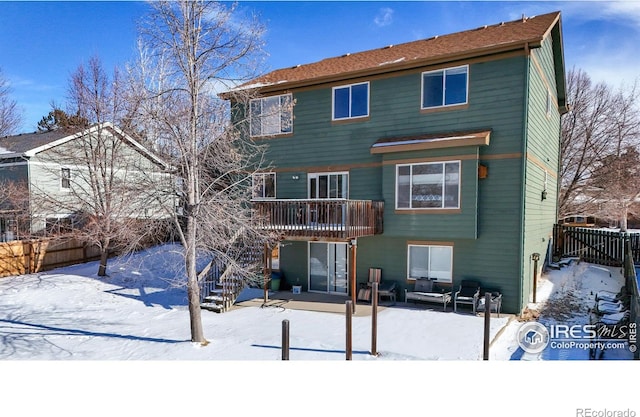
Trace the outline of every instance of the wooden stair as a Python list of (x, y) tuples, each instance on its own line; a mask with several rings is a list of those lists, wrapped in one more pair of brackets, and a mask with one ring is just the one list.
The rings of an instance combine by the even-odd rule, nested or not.
[(207, 295), (203, 297), (200, 306), (203, 309), (220, 313), (227, 311), (235, 302), (240, 293), (244, 287), (241, 281), (237, 280), (233, 281), (229, 280), (225, 283), (216, 283), (214, 288), (210, 289)]
[[(235, 302), (242, 291), (247, 285), (247, 281), (241, 276), (230, 272), (226, 265), (219, 265), (213, 259), (203, 271), (199, 273), (198, 278), (200, 285), (201, 302), (199, 306), (203, 309), (220, 313), (227, 311)], [(257, 245), (240, 249), (240, 259), (239, 263), (242, 268), (249, 268), (261, 260), (260, 254), (264, 249)]]

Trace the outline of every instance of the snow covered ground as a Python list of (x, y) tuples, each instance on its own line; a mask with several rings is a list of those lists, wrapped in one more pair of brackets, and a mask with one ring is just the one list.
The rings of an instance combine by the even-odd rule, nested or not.
[[(204, 412), (223, 395), (233, 399), (234, 408), (250, 397), (253, 411), (271, 415), (326, 415), (326, 411), (352, 408), (382, 412), (426, 412), (410, 398), (441, 398), (438, 402), (429, 401), (429, 411), (448, 411), (453, 404), (443, 398), (455, 399), (462, 389), (477, 403), (498, 394), (540, 392), (542, 382), (546, 392), (555, 381), (550, 376), (559, 372), (577, 385), (594, 377), (605, 362), (607, 375), (618, 367), (613, 361), (583, 362), (579, 368), (552, 359), (588, 359), (583, 349), (547, 350), (539, 355), (524, 354), (515, 337), (521, 324), (511, 316), (491, 319), (492, 344), (490, 361), (482, 361), (483, 317), (402, 306), (384, 309), (378, 316), (378, 357), (369, 355), (371, 317), (353, 317), (353, 362), (345, 362), (345, 324), (344, 315), (277, 308), (246, 307), (219, 314), (202, 311), (205, 334), (211, 343), (205, 347), (191, 343), (185, 289), (174, 278), (181, 256), (169, 245), (128, 258), (110, 260), (108, 279), (96, 277), (96, 263), (73, 266), (39, 274), (0, 279), (0, 393), (15, 393), (4, 398), (10, 405), (48, 410), (56, 403), (69, 415), (107, 415), (124, 410), (172, 415), (190, 410)], [(570, 316), (541, 315), (539, 321), (583, 323), (594, 294), (601, 289), (620, 290), (619, 270), (582, 263), (543, 275), (539, 286), (538, 303), (530, 308), (542, 309), (546, 301), (560, 300), (559, 306), (572, 299)], [(290, 362), (281, 362), (281, 325), (284, 318), (291, 322)], [(574, 416), (576, 406), (607, 406), (606, 397), (596, 398), (578, 393), (567, 406)], [(473, 415), (502, 415), (494, 403), (492, 411), (480, 409)], [(556, 407), (551, 414), (542, 412), (551, 406), (540, 402), (541, 415), (559, 415)], [(603, 359), (631, 359), (630, 355), (621, 353)], [(389, 401), (376, 402), (377, 392), (384, 392)], [(613, 388), (607, 385), (597, 388), (602, 395)], [(35, 392), (40, 399), (52, 401), (31, 401)], [(373, 383), (379, 390), (370, 391)]]

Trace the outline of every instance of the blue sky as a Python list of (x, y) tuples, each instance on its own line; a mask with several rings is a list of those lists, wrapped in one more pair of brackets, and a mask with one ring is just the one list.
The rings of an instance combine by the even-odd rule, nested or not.
[[(352, 2), (240, 1), (242, 12), (256, 12), (266, 27), (265, 46), (268, 57), (264, 71), (317, 61), (329, 57), (465, 30), (520, 18), (523, 14), (530, 16), (561, 10), (562, 16), (566, 69), (580, 68), (586, 71), (594, 81), (604, 81), (615, 87), (627, 85), (640, 78), (640, 1), (528, 1), (523, 2), (501, 1), (358, 1)], [(23, 109), (25, 121), (20, 130), (26, 132), (35, 130), (38, 121), (50, 111), (52, 102), (63, 106), (66, 98), (66, 88), (69, 75), (80, 64), (96, 54), (108, 69), (133, 59), (136, 39), (136, 22), (144, 15), (147, 5), (141, 2), (127, 1), (102, 2), (90, 1), (59, 2), (0, 1), (0, 69), (10, 81), (14, 98)]]

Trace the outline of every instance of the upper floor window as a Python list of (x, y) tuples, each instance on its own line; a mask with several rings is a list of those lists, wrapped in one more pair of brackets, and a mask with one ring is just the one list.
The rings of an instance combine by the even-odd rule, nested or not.
[(272, 172), (267, 173), (257, 173), (252, 175), (252, 195), (253, 199), (272, 199), (276, 198), (276, 174)]
[(468, 93), (468, 66), (455, 67), (422, 73), (422, 108), (427, 109), (453, 105), (466, 104)]
[(71, 172), (70, 168), (61, 168), (61, 181), (60, 186), (62, 190), (70, 190), (71, 186)]
[(460, 171), (460, 161), (443, 162), (397, 165), (396, 184), (396, 209), (459, 209)]
[(337, 87), (333, 87), (333, 120), (337, 120), (364, 117), (368, 116), (369, 112), (369, 82)]
[(250, 105), (250, 133), (252, 137), (261, 136), (267, 136), (292, 133), (293, 129), (293, 103), (291, 94), (273, 96), (251, 100)]

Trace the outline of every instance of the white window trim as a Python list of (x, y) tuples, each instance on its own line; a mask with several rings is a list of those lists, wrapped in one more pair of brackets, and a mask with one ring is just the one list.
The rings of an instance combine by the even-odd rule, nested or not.
[[(427, 278), (433, 279), (438, 282), (451, 283), (453, 278), (453, 245), (440, 244), (421, 244), (413, 243), (407, 245), (407, 280), (415, 280), (423, 277), (411, 277), (410, 258), (410, 247), (425, 247), (429, 248), (429, 262), (431, 259), (431, 248), (446, 248), (450, 249), (451, 256), (449, 260), (449, 269), (450, 275), (448, 279), (436, 278), (429, 276)], [(429, 263), (429, 269), (430, 267), (430, 261)]]
[[(331, 113), (332, 121), (351, 120), (355, 119), (359, 119), (369, 117), (370, 111), (370, 99), (371, 95), (370, 90), (370, 82), (365, 82), (351, 84), (338, 86), (332, 88), (332, 108)], [(367, 109), (365, 115), (357, 116), (351, 116), (352, 92), (352, 86), (367, 85)], [(335, 94), (336, 90), (345, 88), (349, 88), (349, 116), (347, 117), (335, 118)]]
[[(421, 77), (421, 83), (420, 106), (421, 110), (425, 110), (445, 108), (450, 107), (460, 106), (468, 104), (469, 98), (469, 65), (462, 65), (462, 66), (443, 68), (436, 70), (422, 72)], [(466, 68), (466, 78), (465, 83), (466, 88), (465, 101), (460, 103), (450, 104), (444, 104), (446, 95), (446, 76), (446, 72), (452, 70), (458, 69), (460, 68)], [(424, 107), (424, 78), (425, 74), (434, 73), (437, 72), (443, 72), (443, 83), (445, 83), (443, 87), (443, 94), (442, 105), (426, 107)]]
[[(460, 160), (449, 160), (445, 161), (441, 161), (424, 163), (398, 164), (396, 166), (395, 181), (395, 210), (401, 210), (456, 210), (460, 209), (461, 205), (462, 172), (462, 164)], [(444, 179), (442, 184), (443, 190), (443, 203), (441, 207), (412, 207), (412, 183), (413, 173), (410, 174), (409, 189), (410, 194), (409, 197), (410, 207), (398, 207), (398, 191), (399, 167), (408, 166), (412, 167), (418, 165), (432, 165), (439, 164), (443, 165), (443, 176), (446, 176), (445, 167), (446, 163), (458, 163), (458, 195), (457, 201), (458, 203), (456, 207), (445, 207), (444, 204), (444, 186), (445, 188)]]
[(337, 175), (346, 176), (346, 196), (342, 198), (326, 198), (329, 199), (347, 200), (349, 197), (350, 188), (349, 184), (350, 178), (349, 171), (339, 171), (335, 172), (323, 172), (307, 173), (307, 194), (309, 199), (315, 199), (315, 197), (311, 197), (310, 192), (311, 194), (311, 180), (319, 176), (326, 175)]
[[(251, 137), (267, 137), (283, 135), (288, 135), (293, 134), (293, 100), (292, 93), (285, 94), (277, 95), (272, 96), (262, 97), (250, 100), (249, 107), (249, 132)], [(281, 101), (282, 97), (290, 97), (290, 102), (292, 106), (289, 110), (291, 114), (290, 116), (291, 122), (290, 130), (285, 132), (282, 131), (283, 127), (281, 123), (280, 128), (280, 133), (263, 133), (261, 125), (261, 134), (253, 134), (253, 129), (252, 129), (254, 121), (252, 111), (251, 112), (252, 104), (256, 101), (260, 101), (261, 105), (261, 114), (262, 112), (262, 104), (265, 99), (270, 99), (278, 97)], [(280, 120), (282, 120), (282, 103), (280, 103)]]
[[(60, 191), (65, 192), (70, 192), (71, 190), (72, 169), (69, 167), (65, 166), (61, 166), (60, 169), (60, 174), (59, 187)], [(68, 176), (69, 186), (64, 188), (63, 184), (64, 178), (65, 180), (63, 173), (66, 169), (69, 173), (69, 178)]]
[[(265, 200), (272, 200), (276, 199), (277, 194), (277, 190), (276, 186), (277, 176), (275, 172), (262, 172), (258, 173), (255, 173), (251, 175), (252, 183), (252, 200), (256, 201)], [(256, 176), (266, 177), (268, 175), (273, 176), (274, 192), (274, 197), (268, 197), (264, 196), (264, 179), (263, 182), (262, 196), (259, 197), (254, 195), (253, 193), (256, 187)]]

